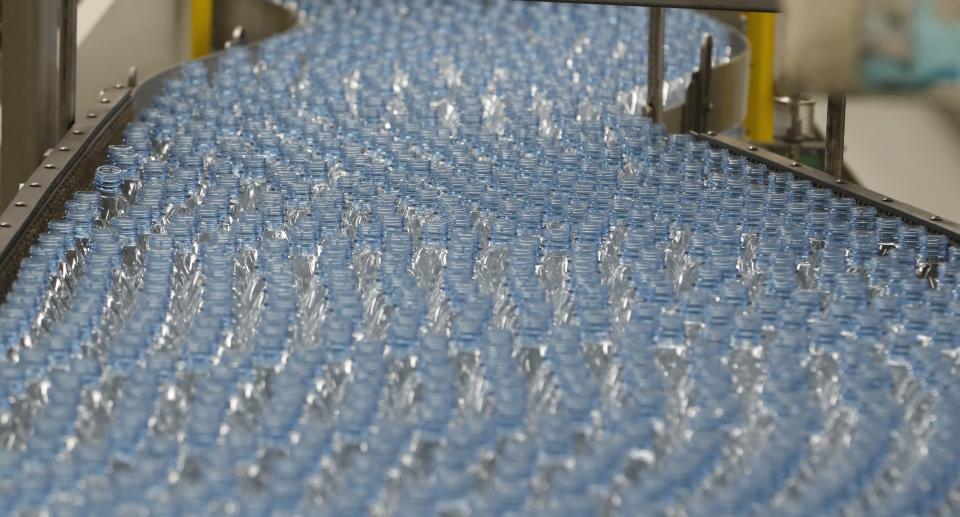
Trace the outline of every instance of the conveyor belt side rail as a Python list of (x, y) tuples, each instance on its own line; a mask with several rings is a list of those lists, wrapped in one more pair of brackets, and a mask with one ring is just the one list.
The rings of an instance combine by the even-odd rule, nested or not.
[(801, 178), (807, 179), (819, 186), (830, 189), (839, 194), (852, 197), (862, 204), (875, 207), (880, 212), (899, 217), (911, 223), (922, 226), (932, 232), (942, 234), (956, 244), (960, 244), (960, 223), (946, 220), (935, 214), (896, 200), (890, 197), (838, 178), (832, 174), (812, 168), (778, 154), (752, 146), (744, 147), (744, 143), (731, 137), (715, 135), (711, 132), (704, 134), (694, 132), (693, 135), (750, 160), (780, 170), (785, 170)]

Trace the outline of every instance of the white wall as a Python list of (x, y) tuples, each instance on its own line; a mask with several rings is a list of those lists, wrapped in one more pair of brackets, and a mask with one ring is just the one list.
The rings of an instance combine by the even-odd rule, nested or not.
[(140, 81), (189, 58), (190, 13), (189, 0), (84, 0), (79, 3), (78, 20), (77, 111), (81, 114), (97, 101), (101, 89), (120, 82), (126, 82), (129, 66), (137, 66)]

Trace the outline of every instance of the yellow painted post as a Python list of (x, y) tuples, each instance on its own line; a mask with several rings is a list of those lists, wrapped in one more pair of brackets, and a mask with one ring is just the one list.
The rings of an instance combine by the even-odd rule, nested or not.
[(773, 140), (774, 132), (774, 62), (776, 15), (772, 13), (747, 13), (747, 35), (751, 49), (751, 63), (749, 81), (749, 96), (744, 128), (749, 139), (760, 142), (768, 142)]
[(191, 5), (191, 58), (198, 58), (209, 54), (212, 50), (213, 8), (213, 4), (214, 0), (192, 0)]

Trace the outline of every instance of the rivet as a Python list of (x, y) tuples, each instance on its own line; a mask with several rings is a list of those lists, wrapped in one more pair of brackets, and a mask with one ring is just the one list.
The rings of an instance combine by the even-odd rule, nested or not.
[(38, 188), (42, 186), (41, 184), (37, 182), (32, 182), (34, 183), (30, 183), (29, 186), (34, 188)]
[(802, 166), (801, 165), (801, 163), (795, 161), (791, 163), (791, 166), (796, 167)]
[(716, 132), (711, 130), (709, 131), (708, 131), (705, 133), (709, 136), (716, 136)]
[(940, 216), (934, 215), (930, 217), (930, 220), (935, 221), (942, 221), (942, 219)]
[(124, 89), (125, 87), (124, 85), (120, 83), (116, 83), (114, 86), (115, 89), (120, 90)]
[(97, 114), (92, 112), (87, 113), (87, 118), (96, 118), (97, 116)]
[(21, 201), (22, 202), (16, 202), (14, 205), (14, 206), (19, 207), (26, 207), (27, 205), (26, 203)]
[(886, 196), (882, 198), (882, 201), (887, 202), (891, 202), (895, 201), (891, 198)]
[(85, 134), (85, 131), (80, 129), (76, 129), (71, 132), (75, 135), (81, 135)]
[(58, 148), (59, 151), (64, 152), (68, 152), (72, 149), (71, 148), (66, 146), (62, 146)]
[(104, 97), (100, 99), (100, 103), (105, 104), (107, 104), (111, 102), (109, 98)]
[(0, 228), (9, 228), (13, 226), (10, 223), (6, 222), (0, 222)]
[(843, 184), (844, 182), (844, 180), (840, 179), (838, 179), (834, 182), (838, 184)]
[(758, 149), (758, 147), (753, 145), (751, 145), (747, 148), (751, 151), (757, 151)]
[(48, 163), (44, 165), (45, 170), (46, 169), (56, 169), (56, 165), (51, 163)]

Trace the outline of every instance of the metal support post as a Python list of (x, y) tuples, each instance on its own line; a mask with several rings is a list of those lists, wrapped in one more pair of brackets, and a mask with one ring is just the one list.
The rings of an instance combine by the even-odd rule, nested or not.
[(3, 45), (2, 104), (3, 108), (2, 127), (2, 155), (0, 159), (0, 207), (5, 207), (16, 193), (20, 185), (41, 160), (44, 152), (55, 144), (58, 136), (56, 110), (58, 92), (57, 83), (57, 31), (59, 26), (58, 13), (59, 0), (3, 1)]
[(75, 121), (76, 109), (76, 81), (77, 73), (76, 69), (77, 55), (77, 6), (78, 0), (60, 0), (59, 57), (59, 78), (57, 139), (66, 134)]
[(647, 90), (650, 116), (654, 122), (659, 123), (663, 121), (664, 100), (663, 96), (664, 74), (664, 48), (665, 10), (661, 7), (651, 7), (649, 11), (648, 70), (648, 86)]
[(826, 139), (826, 172), (834, 176), (838, 182), (842, 181), (843, 169), (846, 96), (838, 94), (828, 95)]
[(702, 133), (708, 130), (708, 118), (712, 107), (710, 87), (712, 71), (713, 40), (711, 35), (705, 33), (701, 39), (699, 58), (699, 67), (692, 75), (687, 89), (686, 102), (683, 108), (683, 131), (693, 131)]
[(76, 0), (13, 0), (2, 2), (4, 26), (4, 58), (2, 80), (2, 151), (0, 155), (0, 207), (5, 207), (15, 195), (20, 185), (40, 162), (45, 152), (52, 148), (73, 122), (75, 110), (76, 44)]
[(700, 64), (697, 72), (698, 76), (697, 101), (697, 110), (695, 114), (695, 130), (701, 132), (706, 131), (708, 115), (712, 108), (710, 97), (710, 85), (712, 78), (713, 37), (709, 34), (704, 34), (701, 39)]
[(795, 161), (801, 161), (802, 145), (804, 138), (803, 124), (800, 115), (800, 107), (801, 95), (790, 95), (789, 101), (790, 125), (787, 130), (783, 140), (789, 144), (789, 151), (788, 156)]

